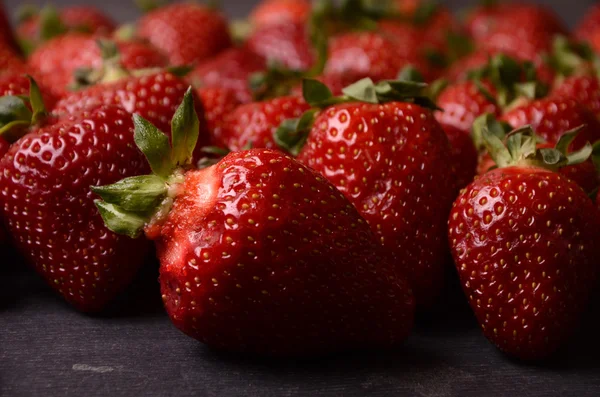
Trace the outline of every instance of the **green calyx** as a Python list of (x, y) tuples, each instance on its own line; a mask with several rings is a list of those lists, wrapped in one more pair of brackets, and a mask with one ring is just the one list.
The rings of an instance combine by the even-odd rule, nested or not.
[(62, 21), (56, 8), (50, 5), (47, 5), (43, 8), (41, 10), (34, 6), (28, 5), (20, 8), (17, 12), (17, 18), (20, 23), (26, 22), (34, 18), (39, 17), (39, 28), (38, 35), (34, 40), (20, 39), (19, 42), (20, 46), (24, 54), (28, 55), (36, 48), (39, 43), (46, 41), (64, 34), (69, 30)]
[(79, 90), (95, 84), (108, 83), (120, 80), (131, 75), (131, 73), (121, 66), (119, 50), (117, 44), (113, 41), (105, 39), (97, 39), (97, 44), (103, 61), (101, 68), (80, 68), (74, 71), (74, 83), (71, 87), (72, 90)]
[[(546, 95), (549, 88), (537, 80), (537, 75), (534, 64), (528, 61), (520, 62), (504, 54), (499, 54), (490, 58), (487, 64), (483, 67), (470, 72), (468, 77), (475, 82), (481, 94), (494, 103), (503, 108), (509, 107), (519, 98), (535, 99), (540, 98)], [(494, 95), (485, 88), (483, 81), (487, 82), (493, 85), (496, 91), (496, 95)]]
[(151, 220), (165, 216), (178, 192), (177, 188), (183, 181), (184, 171), (192, 166), (193, 154), (199, 135), (199, 120), (195, 110), (192, 90), (190, 86), (184, 97), (171, 122), (172, 135), (171, 139), (148, 121), (136, 114), (133, 118), (135, 128), (134, 139), (137, 146), (147, 158), (153, 173), (152, 175), (130, 177), (111, 185), (91, 188), (101, 199), (95, 202), (108, 228), (114, 232), (134, 238), (139, 237), (144, 228)]
[(534, 166), (548, 169), (556, 172), (562, 167), (579, 164), (588, 160), (592, 154), (593, 150), (592, 145), (588, 143), (582, 149), (569, 153), (568, 149), (571, 144), (583, 127), (582, 126), (565, 133), (559, 140), (554, 148), (538, 148), (538, 140), (531, 126), (526, 126), (509, 133), (504, 141), (493, 132), (486, 128), (483, 129), (482, 134), (484, 143), (490, 155), (499, 168), (514, 166)]
[(599, 58), (594, 52), (592, 48), (586, 43), (573, 41), (563, 35), (559, 35), (554, 40), (551, 53), (547, 55), (545, 60), (561, 77), (566, 77), (578, 74), (586, 74), (592, 72), (597, 76), (600, 74), (597, 66)]
[(148, 13), (149, 12), (162, 7), (168, 4), (170, 2), (167, 0), (134, 0), (134, 2), (138, 9), (144, 13)]
[(428, 84), (421, 82), (403, 80), (383, 81), (376, 84), (369, 78), (365, 78), (343, 89), (341, 96), (334, 96), (329, 88), (324, 84), (316, 80), (307, 79), (303, 81), (303, 95), (306, 102), (310, 105), (311, 109), (304, 113), (300, 118), (285, 120), (274, 133), (274, 140), (280, 147), (293, 155), (298, 155), (305, 143), (316, 117), (321, 110), (333, 105), (356, 102), (363, 102), (373, 104), (382, 104), (390, 102), (405, 102), (414, 103), (420, 106), (432, 109), (439, 109), (426, 93)]
[(0, 98), (0, 136), (9, 142), (15, 142), (26, 132), (30, 126), (35, 125), (41, 121), (47, 114), (39, 87), (31, 76), (27, 76), (30, 82), (30, 91), (28, 97), (16, 96), (5, 96)]
[(494, 115), (489, 113), (477, 117), (473, 123), (471, 134), (476, 149), (480, 152), (485, 151), (486, 147), (483, 132), (485, 130), (492, 134), (503, 142), (506, 137), (513, 129), (511, 125), (503, 121), (498, 120)]

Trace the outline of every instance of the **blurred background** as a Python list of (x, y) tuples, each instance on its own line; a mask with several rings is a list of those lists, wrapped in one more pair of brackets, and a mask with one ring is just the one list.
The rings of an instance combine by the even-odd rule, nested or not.
[[(132, 0), (54, 0), (50, 1), (46, 0), (5, 0), (5, 4), (13, 15), (19, 7), (26, 4), (41, 5), (49, 3), (59, 6), (75, 4), (93, 4), (107, 11), (120, 22), (126, 22), (135, 19), (139, 13)], [(593, 4), (596, 0), (528, 0), (532, 2), (553, 6), (569, 25), (573, 26), (582, 15), (589, 5)], [(222, 7), (230, 17), (242, 17), (248, 14), (253, 7), (260, 0), (220, 0)], [(448, 0), (439, 2), (446, 4), (456, 10), (465, 7), (479, 3), (479, 0)]]

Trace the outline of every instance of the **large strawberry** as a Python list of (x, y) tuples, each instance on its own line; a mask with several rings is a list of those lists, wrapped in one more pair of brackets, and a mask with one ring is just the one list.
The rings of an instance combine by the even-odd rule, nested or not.
[(293, 24), (304, 24), (308, 19), (311, 12), (311, 2), (308, 0), (262, 0), (253, 10), (250, 16), (250, 20), (254, 26), (259, 27), (270, 25)]
[[(95, 206), (89, 186), (115, 182), (124, 177), (146, 173), (148, 168), (142, 154), (135, 147), (133, 139), (133, 127), (130, 114), (120, 107), (101, 106), (61, 117), (57, 120), (46, 119), (36, 110), (31, 117), (40, 123), (14, 144), (0, 162), (0, 214), (19, 252), (59, 294), (80, 311), (99, 311), (128, 284), (144, 261), (148, 246), (145, 240), (131, 240), (112, 233), (104, 225)], [(30, 101), (34, 108), (41, 102), (41, 98), (32, 96)], [(28, 109), (24, 101), (18, 114), (26, 114)]]
[(346, 88), (342, 97), (333, 97), (325, 86), (315, 81), (305, 81), (305, 99), (314, 107), (298, 120), (285, 122), (277, 134), (278, 143), (294, 153), (299, 152), (298, 160), (323, 174), (352, 202), (367, 221), (385, 249), (393, 256), (395, 265), (407, 274), (413, 286), (418, 305), (425, 306), (432, 304), (441, 289), (447, 256), (447, 242), (445, 236), (445, 222), (456, 193), (450, 146), (447, 138), (430, 109), (431, 103), (422, 95), (423, 84), (408, 82), (386, 82), (376, 85), (368, 78)]
[(265, 60), (260, 56), (245, 47), (237, 47), (225, 51), (210, 60), (202, 63), (192, 70), (188, 76), (185, 77), (197, 87), (207, 88), (212, 87), (233, 89), (236, 93), (238, 98), (241, 102), (250, 102), (252, 99), (252, 94), (249, 83), (250, 77), (256, 73), (264, 71), (267, 67)]
[(595, 3), (585, 13), (583, 18), (579, 22), (574, 31), (575, 38), (588, 42), (596, 51), (600, 50), (600, 4)]
[(110, 35), (116, 28), (115, 22), (107, 15), (94, 6), (73, 6), (64, 8), (59, 11), (51, 6), (47, 6), (38, 11), (36, 8), (27, 7), (20, 16), (20, 22), (16, 29), (18, 38), (21, 45), (27, 52), (30, 52), (36, 47), (43, 42), (55, 37), (71, 32), (87, 33), (92, 34), (106, 36)]
[(203, 5), (185, 2), (187, 3), (175, 3), (155, 9), (147, 13), (137, 23), (137, 34), (142, 38), (146, 39), (157, 48), (168, 55), (170, 64), (176, 66), (191, 64), (209, 59), (230, 46), (232, 43), (227, 22), (224, 16), (219, 12)]
[(467, 187), (455, 202), (449, 222), (449, 237), (455, 262), (466, 294), (485, 335), (504, 352), (523, 359), (539, 359), (547, 356), (563, 345), (573, 331), (596, 283), (599, 269), (597, 262), (600, 247), (597, 243), (600, 218), (591, 201), (577, 185), (554, 171), (562, 165), (583, 161), (591, 149), (565, 157), (560, 152), (549, 149), (537, 151), (535, 138), (529, 133), (518, 132), (511, 135), (506, 148), (498, 138), (488, 132), (485, 136), (486, 143), (500, 168), (490, 172)]
[[(42, 84), (52, 89), (52, 93), (59, 97), (65, 95), (76, 82), (75, 73), (78, 69), (87, 68), (98, 69), (102, 67), (103, 61), (103, 49), (99, 45), (96, 37), (85, 34), (72, 33), (53, 39), (42, 45), (32, 53), (29, 59), (29, 65), (36, 77), (40, 79)], [(167, 62), (164, 56), (153, 47), (145, 43), (136, 41), (118, 41), (117, 45), (120, 65), (131, 70), (166, 66)], [(107, 41), (101, 41), (105, 44), (111, 44)]]
[[(348, 200), (321, 175), (276, 150), (258, 149), (230, 154), (216, 165), (207, 169), (185, 171), (193, 153), (194, 129), (184, 129), (189, 134), (172, 136), (175, 145), (171, 148), (166, 137), (140, 117), (136, 117), (136, 141), (148, 156), (155, 175), (127, 179), (114, 185), (94, 189), (104, 200), (97, 204), (111, 230), (132, 236), (143, 233), (155, 240), (161, 265), (160, 280), (164, 303), (173, 323), (182, 331), (214, 348), (271, 355), (304, 355), (364, 347), (389, 348), (400, 344), (410, 332), (414, 308), (412, 295), (406, 283), (384, 256), (368, 226)], [(187, 109), (191, 114), (194, 105), (188, 104)]]
[(241, 103), (239, 101), (235, 91), (226, 88), (216, 87), (198, 88), (196, 91), (203, 106), (206, 121), (207, 129), (210, 135), (210, 142), (214, 144), (218, 145), (223, 143), (222, 131), (227, 119)]

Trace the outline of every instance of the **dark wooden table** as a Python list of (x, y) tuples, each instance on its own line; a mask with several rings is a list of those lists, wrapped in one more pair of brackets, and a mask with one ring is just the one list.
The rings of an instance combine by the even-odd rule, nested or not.
[(495, 350), (481, 334), (459, 288), (449, 288), (435, 312), (419, 317), (415, 332), (401, 350), (381, 352), (357, 352), (306, 360), (277, 360), (220, 353), (209, 349), (175, 329), (162, 309), (157, 280), (157, 264), (148, 264), (132, 287), (104, 315), (90, 316), (77, 313), (55, 296), (35, 274), (13, 258), (7, 265), (4, 255), (0, 272), (0, 396), (280, 396), (329, 395), (333, 396), (400, 395), (436, 397), (455, 396), (600, 396), (600, 320), (600, 302), (594, 305), (580, 331), (560, 354), (544, 364), (525, 364), (513, 361)]

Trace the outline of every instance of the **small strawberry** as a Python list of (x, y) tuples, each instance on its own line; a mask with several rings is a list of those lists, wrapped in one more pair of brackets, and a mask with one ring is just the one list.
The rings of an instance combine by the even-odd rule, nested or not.
[(60, 11), (51, 6), (47, 6), (40, 10), (30, 7), (25, 8), (20, 16), (20, 21), (16, 30), (19, 41), (28, 54), (30, 52), (42, 43), (52, 38), (72, 32), (86, 33), (102, 36), (108, 36), (115, 30), (116, 26), (115, 22), (107, 15), (97, 8), (92, 6), (74, 6), (63, 8)]
[(574, 129), (583, 126), (573, 145), (573, 149), (579, 149), (584, 146), (586, 142), (595, 142), (600, 139), (600, 123), (592, 113), (573, 99), (551, 96), (546, 98), (527, 102), (510, 110), (503, 115), (501, 119), (515, 128), (519, 128), (530, 125), (542, 139), (551, 144), (557, 143), (562, 135), (566, 132)]
[[(52, 287), (70, 303), (81, 311), (99, 311), (127, 286), (144, 261), (149, 247), (145, 240), (131, 240), (112, 233), (104, 225), (95, 206), (89, 186), (114, 182), (124, 177), (146, 173), (148, 169), (141, 152), (134, 147), (132, 117), (119, 107), (101, 106), (55, 119), (43, 118), (39, 111), (34, 111), (32, 118), (39, 123), (26, 135), (17, 141), (0, 161), (0, 214), (17, 249)], [(32, 96), (30, 102), (35, 109), (41, 98)], [(29, 111), (23, 100), (19, 114)]]
[(228, 116), (222, 126), (221, 142), (217, 142), (233, 151), (242, 150), (247, 147), (258, 148), (276, 148), (277, 146), (274, 140), (274, 134), (278, 127), (286, 120), (298, 118), (311, 107), (301, 97), (293, 96), (283, 96), (259, 102), (255, 102), (239, 106)]
[(261, 27), (254, 31), (248, 39), (247, 44), (248, 48), (268, 61), (293, 70), (307, 70), (315, 63), (317, 55), (313, 49), (309, 36), (308, 29), (305, 24), (278, 24)]
[(225, 49), (229, 48), (232, 44), (226, 19), (220, 12), (205, 6), (185, 2), (187, 3), (175, 3), (155, 9), (147, 13), (137, 23), (137, 33), (141, 38), (145, 39), (168, 56), (170, 64), (174, 66), (188, 65), (209, 59)]
[(574, 31), (574, 37), (579, 40), (587, 42), (597, 51), (600, 50), (600, 4), (595, 3), (585, 13), (583, 18), (578, 23)]
[(262, 0), (254, 9), (250, 15), (250, 19), (253, 25), (257, 27), (261, 27), (270, 25), (293, 24), (304, 24), (308, 19), (311, 12), (311, 2), (308, 0)]
[[(171, 132), (170, 119), (177, 109), (178, 104), (184, 97), (188, 86), (183, 79), (168, 71), (156, 70), (149, 70), (139, 75), (133, 75), (127, 70), (108, 60), (98, 81), (93, 85), (74, 92), (62, 98), (57, 104), (55, 110), (56, 114), (71, 114), (91, 106), (95, 106), (99, 104), (120, 106), (131, 114), (139, 114), (146, 118), (166, 132)], [(204, 110), (200, 101), (196, 100), (196, 111), (199, 115), (202, 122), (200, 126), (201, 130), (200, 141), (202, 145), (209, 144), (204, 119)]]
[[(103, 47), (98, 45), (97, 38), (89, 35), (72, 33), (52, 39), (35, 50), (29, 58), (29, 65), (36, 77), (40, 79), (42, 84), (52, 89), (52, 93), (59, 97), (69, 92), (68, 88), (75, 84), (75, 73), (78, 69), (85, 68), (100, 69), (103, 63)], [(166, 66), (167, 62), (163, 55), (151, 46), (145, 43), (134, 41), (117, 42), (120, 64), (125, 68), (133, 70), (146, 68)], [(106, 44), (110, 42), (104, 40), (101, 42)]]
[(204, 112), (207, 125), (207, 129), (210, 135), (210, 141), (217, 146), (223, 142), (222, 131), (227, 118), (232, 114), (237, 107), (241, 105), (235, 91), (226, 88), (216, 87), (207, 87), (205, 88), (200, 88), (196, 90), (198, 96), (204, 108)]
[[(363, 347), (390, 348), (401, 343), (410, 332), (413, 319), (414, 303), (411, 292), (402, 276), (396, 273), (385, 257), (366, 223), (351, 204), (322, 176), (278, 151), (258, 149), (230, 154), (213, 167), (185, 172), (193, 151), (194, 129), (184, 128), (173, 135), (174, 147), (169, 147), (167, 137), (136, 115), (136, 141), (148, 156), (154, 175), (127, 179), (116, 184), (92, 189), (104, 199), (96, 203), (110, 229), (126, 235), (137, 236), (144, 230), (147, 236), (155, 241), (160, 262), (160, 283), (166, 309), (173, 322), (180, 330), (213, 348), (272, 355), (306, 355)], [(193, 105), (189, 104), (187, 110), (193, 113)]]
[(187, 77), (188, 81), (192, 82), (196, 87), (219, 87), (233, 89), (240, 101), (245, 103), (252, 101), (252, 93), (249, 84), (250, 77), (256, 73), (264, 71), (267, 67), (265, 60), (260, 56), (244, 47), (237, 47), (225, 51), (210, 60), (202, 63), (192, 70)]
[(588, 146), (585, 153), (572, 154), (567, 157), (552, 149), (536, 150), (536, 141), (529, 129), (511, 134), (506, 148), (496, 136), (488, 132), (483, 137), (499, 168), (476, 180), (464, 190), (454, 204), (449, 222), (449, 237), (453, 255), (463, 286), (464, 291), (487, 338), (501, 350), (510, 355), (523, 359), (539, 359), (551, 354), (564, 344), (573, 331), (597, 281), (598, 269), (596, 259), (600, 253), (600, 247), (597, 243), (600, 219), (590, 200), (578, 186), (554, 171), (561, 166), (583, 161), (592, 149)]
[(403, 81), (385, 82), (376, 85), (369, 79), (364, 79), (345, 89), (343, 97), (334, 97), (324, 85), (307, 79), (304, 89), (306, 101), (314, 107), (298, 120), (285, 122), (277, 132), (277, 143), (293, 153), (299, 153), (298, 160), (326, 176), (356, 207), (369, 224), (385, 249), (393, 256), (396, 267), (408, 275), (415, 292), (417, 303), (422, 306), (431, 305), (441, 289), (447, 256), (447, 242), (445, 236), (445, 225), (451, 204), (456, 194), (450, 146), (446, 136), (430, 110), (419, 105), (431, 106), (430, 100), (422, 95), (424, 84)]

